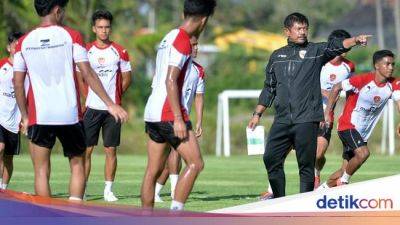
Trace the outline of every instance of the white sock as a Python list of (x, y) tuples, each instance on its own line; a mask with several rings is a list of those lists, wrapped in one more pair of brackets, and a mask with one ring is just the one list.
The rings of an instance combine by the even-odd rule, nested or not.
[(318, 190), (330, 188), (327, 184), (327, 182), (324, 182), (324, 183), (320, 185), (317, 189)]
[(182, 211), (184, 207), (184, 203), (179, 202), (174, 200), (172, 200), (171, 207), (170, 209), (173, 211)]
[(82, 199), (78, 197), (71, 196), (70, 195), (69, 200), (74, 201), (82, 201)]
[(8, 185), (9, 184), (4, 184), (4, 182), (1, 186), (1, 189), (6, 190)]
[(156, 182), (155, 191), (155, 195), (159, 195), (160, 193), (160, 192), (164, 186), (164, 185), (157, 183)]
[(112, 192), (112, 189), (113, 181), (105, 181), (105, 185), (104, 192), (108, 192), (106, 193)]
[(273, 193), (273, 191), (270, 185), (269, 185), (267, 190), (269, 193)]
[(178, 174), (171, 174), (169, 175), (171, 186), (171, 194), (174, 193), (178, 180), (179, 176)]
[(320, 170), (317, 170), (315, 167), (314, 172), (315, 170), (315, 176), (318, 177), (320, 176)]
[(351, 175), (350, 175), (345, 172), (344, 172), (341, 178), (340, 179), (341, 182), (345, 183), (349, 183), (349, 179), (351, 178)]

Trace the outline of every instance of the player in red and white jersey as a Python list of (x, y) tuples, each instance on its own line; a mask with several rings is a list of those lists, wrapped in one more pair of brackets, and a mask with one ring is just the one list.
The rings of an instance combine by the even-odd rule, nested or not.
[[(61, 25), (68, 0), (34, 0), (34, 6), (41, 20), (40, 26), (32, 30), (18, 41), (14, 58), (14, 67), (15, 94), (22, 118), (22, 131), (28, 134), (35, 174), (35, 191), (38, 196), (51, 196), (49, 183), (50, 171), (50, 158), (51, 150), (55, 143), (57, 136), (63, 147), (65, 156), (69, 158), (71, 172), (70, 189), (70, 200), (81, 200), (85, 186), (84, 165), (84, 153), (86, 149), (84, 130), (81, 121), (78, 87), (74, 70), (76, 64), (88, 84), (101, 98), (106, 104), (110, 113), (114, 115), (115, 119), (125, 121), (127, 117), (127, 113), (109, 98), (95, 72), (90, 68), (85, 47), (80, 33), (70, 28)], [(30, 83), (27, 100), (25, 96), (24, 85), (25, 76), (29, 79)]]
[[(345, 80), (335, 85), (329, 97), (327, 107), (325, 111), (325, 119), (327, 124), (331, 124), (331, 120), (330, 113), (332, 113), (337, 98), (341, 90), (348, 91), (348, 97), (342, 114), (339, 119), (338, 126), (338, 134), (343, 144), (343, 162), (342, 167), (330, 176), (328, 181), (320, 187), (332, 187), (348, 183), (350, 178), (367, 159), (370, 153), (367, 144), (368, 139), (378, 120), (387, 101), (391, 98), (396, 102), (400, 111), (400, 81), (396, 80), (392, 77), (394, 70), (394, 54), (388, 50), (381, 50), (374, 53), (373, 58), (374, 72), (358, 75)], [(400, 134), (399, 126), (396, 133)]]
[(146, 105), (144, 118), (146, 126), (146, 131), (149, 136), (147, 147), (148, 153), (148, 164), (142, 185), (141, 194), (142, 206), (146, 208), (152, 208), (154, 205), (154, 189), (156, 181), (164, 167), (167, 156), (166, 151), (167, 144), (177, 150), (187, 164), (181, 176), (179, 177), (175, 192), (175, 197), (171, 204), (171, 210), (182, 210), (197, 177), (204, 165), (199, 148), (198, 142), (189, 120), (188, 113), (183, 104), (182, 89), (185, 84), (187, 71), (192, 63), (190, 58), (191, 50), (190, 38), (193, 36), (199, 36), (203, 30), (207, 22), (209, 16), (213, 14), (216, 4), (216, 0), (185, 0), (184, 5), (184, 21), (179, 29), (174, 29), (165, 36), (158, 47), (156, 63), (156, 72), (153, 78), (152, 91)]
[[(345, 58), (346, 52), (340, 56), (335, 57), (334, 59), (327, 63), (323, 66), (320, 75), (321, 91), (324, 110), (326, 107), (327, 101), (330, 93), (332, 89), (335, 84), (340, 82), (351, 77), (355, 70), (355, 67), (353, 63)], [(317, 149), (315, 167), (315, 175), (314, 188), (317, 188), (320, 184), (320, 172), (323, 168), (326, 161), (325, 154), (329, 145), (330, 140), (331, 136), (332, 126), (324, 126), (323, 127), (324, 123), (322, 123), (319, 129), (317, 141)], [(350, 38), (351, 36), (347, 31), (343, 30), (335, 30), (329, 35), (328, 40), (342, 38)], [(331, 118), (332, 123), (334, 120), (334, 116), (332, 113)]]
[[(91, 66), (98, 76), (105, 90), (114, 103), (121, 105), (122, 94), (126, 91), (131, 82), (131, 67), (127, 50), (110, 39), (113, 17), (109, 11), (105, 10), (97, 10), (92, 16), (92, 29), (96, 36), (96, 40), (87, 45), (88, 57)], [(107, 111), (107, 107), (91, 88), (89, 88), (86, 100), (86, 109), (83, 120), (86, 137), (87, 150), (85, 156), (85, 171), (86, 181), (88, 181), (91, 168), (91, 156), (94, 148), (98, 143), (100, 130), (102, 130), (103, 143), (105, 154), (105, 177), (104, 200), (109, 202), (118, 200), (112, 190), (114, 180), (117, 166), (117, 159), (116, 150), (120, 143), (121, 123), (115, 120), (111, 114)], [(78, 79), (81, 87), (85, 86), (78, 71)], [(81, 89), (81, 93), (85, 93), (85, 91)]]
[(0, 189), (6, 189), (13, 173), (13, 156), (19, 154), (20, 150), (20, 144), (19, 125), (21, 121), (21, 117), (15, 98), (13, 79), (13, 57), (18, 39), (24, 34), (20, 32), (13, 32), (8, 35), (8, 42), (7, 49), (9, 53), (9, 56), (0, 60)]
[[(204, 68), (199, 64), (193, 61), (192, 60), (191, 68), (187, 70), (185, 86), (183, 86), (182, 91), (183, 104), (189, 115), (191, 110), (193, 101), (195, 102), (196, 120), (196, 124), (195, 133), (197, 138), (201, 137), (202, 133), (202, 119), (203, 115), (204, 99), (205, 83), (204, 81), (205, 77)], [(175, 150), (171, 149), (169, 154), (168, 159), (163, 171), (157, 181), (155, 188), (155, 202), (164, 202), (159, 195), (168, 178), (170, 178), (171, 187), (171, 198), (174, 199), (174, 195), (176, 186), (178, 179), (181, 167), (181, 158)], [(192, 59), (197, 58), (198, 48), (198, 39), (195, 35), (190, 40), (192, 48), (192, 53), (191, 55)]]

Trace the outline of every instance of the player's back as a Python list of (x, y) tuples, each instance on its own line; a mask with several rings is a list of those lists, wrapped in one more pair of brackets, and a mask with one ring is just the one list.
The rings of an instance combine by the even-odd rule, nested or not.
[(28, 93), (28, 100), (30, 116), (29, 121), (30, 125), (36, 124), (55, 125), (73, 124), (78, 122), (79, 114), (77, 86), (74, 71), (74, 62), (87, 61), (87, 56), (81, 36), (78, 32), (70, 28), (53, 25), (55, 26), (38, 27), (27, 34), (20, 39), (16, 48), (16, 53), (14, 69), (18, 71), (28, 72), (28, 76), (30, 81), (30, 87)]

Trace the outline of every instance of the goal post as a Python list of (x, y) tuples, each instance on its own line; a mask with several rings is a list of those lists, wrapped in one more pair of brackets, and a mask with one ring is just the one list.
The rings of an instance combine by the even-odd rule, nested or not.
[[(225, 90), (218, 95), (217, 121), (216, 144), (216, 156), (223, 156), (228, 157), (231, 155), (230, 134), (230, 126), (229, 103), (229, 99), (254, 99), (259, 97), (261, 90)], [(381, 149), (381, 153), (386, 153), (387, 148), (390, 155), (394, 155), (395, 151), (394, 112), (394, 103), (392, 99), (389, 100), (383, 111), (383, 124), (382, 128)], [(345, 97), (345, 93), (341, 93), (341, 97)]]

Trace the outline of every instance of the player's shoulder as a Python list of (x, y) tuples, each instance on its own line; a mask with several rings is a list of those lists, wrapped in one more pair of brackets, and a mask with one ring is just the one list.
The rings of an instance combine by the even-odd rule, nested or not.
[(32, 35), (32, 32), (37, 28), (33, 28), (35, 29), (32, 29), (27, 32), (18, 39), (16, 47), (17, 49), (15, 50), (18, 50), (18, 46), (20, 48), (23, 42), (28, 36)]
[(372, 72), (364, 72), (366, 73), (361, 73), (353, 76), (350, 78), (349, 79), (354, 81), (361, 82), (365, 84), (366, 84), (374, 80), (374, 73)]
[(354, 72), (355, 70), (355, 64), (351, 61), (345, 58), (343, 60), (343, 64), (348, 67), (351, 72)]
[(79, 31), (67, 26), (57, 26), (59, 27), (67, 32), (74, 41), (82, 42), (83, 45), (83, 40), (82, 35)]
[(8, 63), (9, 63), (7, 56), (6, 58), (4, 58), (0, 59), (0, 68), (7, 64)]
[(186, 55), (190, 55), (191, 54), (191, 50), (190, 37), (186, 32), (184, 29), (180, 28), (179, 29), (175, 29), (170, 32), (173, 38), (173, 40), (172, 44), (176, 50), (177, 50), (181, 53)]
[(118, 43), (117, 43), (113, 41), (111, 44), (111, 46), (117, 50), (120, 54), (127, 54), (127, 49)]
[(193, 65), (198, 72), (200, 78), (204, 78), (205, 74), (204, 68), (198, 63), (194, 61), (193, 60)]
[(74, 35), (81, 35), (81, 33), (79, 31), (72, 28), (68, 26), (57, 26), (67, 31), (69, 34)]
[(391, 84), (393, 90), (400, 90), (400, 78), (391, 78), (387, 81)]
[(88, 51), (94, 47), (95, 47), (95, 41), (90, 42), (86, 43), (86, 45), (85, 46)]

